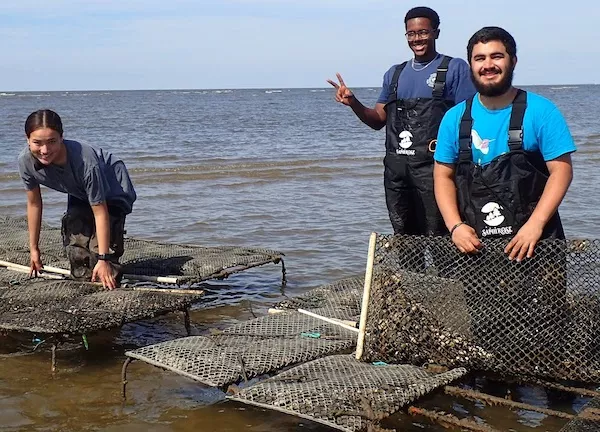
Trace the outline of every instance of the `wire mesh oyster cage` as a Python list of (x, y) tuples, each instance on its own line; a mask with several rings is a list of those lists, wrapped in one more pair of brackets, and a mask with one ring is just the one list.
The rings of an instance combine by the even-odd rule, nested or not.
[(153, 241), (134, 238), (128, 238), (125, 243), (125, 252), (122, 258), (123, 270), (127, 274), (135, 276), (143, 275), (152, 276), (168, 275), (177, 277), (178, 283), (193, 283), (211, 279), (223, 279), (234, 273), (270, 263), (281, 264), (285, 281), (285, 268), (283, 262), (283, 253), (272, 250), (260, 248), (250, 248), (231, 246), (221, 246), (209, 247)]
[(373, 233), (371, 237), (356, 358), (366, 361), (419, 364), (434, 363), (449, 367), (459, 367), (519, 376), (574, 380), (584, 382), (600, 382), (600, 341), (596, 336), (600, 329), (600, 241), (584, 239), (557, 240), (553, 239), (542, 240), (537, 244), (534, 257), (518, 262), (509, 260), (504, 251), (508, 239), (487, 239), (480, 254), (471, 255), (461, 254), (449, 238), (400, 235), (385, 235)]
[(221, 387), (275, 371), (284, 367), (353, 348), (356, 344), (356, 333), (339, 326), (293, 311), (272, 315), (268, 315), (233, 325), (216, 334), (201, 336), (193, 336), (160, 343), (126, 352), (127, 356), (182, 375), (209, 386)]
[(600, 430), (600, 397), (596, 397), (588, 402), (577, 415), (577, 417), (568, 422), (559, 432), (596, 432)]
[(103, 329), (119, 327), (125, 323), (157, 316), (164, 313), (178, 310), (186, 311), (189, 306), (202, 298), (203, 292), (191, 290), (174, 294), (167, 291), (147, 290), (143, 288), (122, 288), (109, 291), (96, 284), (64, 280), (60, 281), (49, 281), (41, 279), (23, 280), (8, 287), (0, 289), (0, 329), (11, 331), (53, 335), (58, 334), (84, 334)]
[(351, 355), (331, 355), (295, 367), (266, 380), (243, 389), (228, 398), (238, 402), (278, 411), (317, 422), (342, 431), (351, 432), (369, 430), (375, 430), (381, 420), (424, 395), (461, 377), (467, 372), (464, 368), (458, 368), (443, 372), (434, 373), (413, 365), (373, 365), (358, 361)]
[[(241, 271), (271, 263), (282, 265), (282, 282), (286, 282), (284, 265), (282, 252), (269, 249), (232, 246), (201, 246), (132, 238), (125, 238), (125, 254), (120, 260), (126, 278), (170, 284), (190, 284), (212, 279), (222, 279)], [(29, 266), (30, 261), (28, 228), (26, 218), (0, 215), (0, 265), (13, 267), (22, 266)], [(43, 224), (40, 234), (39, 247), (45, 267), (51, 272), (55, 269), (68, 271), (70, 265), (65, 253), (60, 229)]]
[(326, 317), (344, 320), (355, 320), (360, 314), (362, 292), (364, 285), (364, 275), (344, 278), (318, 287), (310, 290), (300, 295), (283, 300), (276, 304), (274, 309), (281, 310), (309, 310)]

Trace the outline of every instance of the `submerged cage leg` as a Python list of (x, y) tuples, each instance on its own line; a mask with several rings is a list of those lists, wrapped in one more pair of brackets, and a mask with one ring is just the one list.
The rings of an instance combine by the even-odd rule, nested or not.
[(574, 415), (559, 411), (539, 407), (529, 404), (510, 400), (490, 395), (473, 390), (469, 390), (451, 386), (446, 386), (444, 389), (445, 393), (450, 395), (464, 398), (470, 400), (483, 402), (489, 405), (502, 405), (525, 410), (542, 413), (549, 416), (553, 416), (566, 419), (571, 419), (575, 417)]
[(237, 359), (239, 363), (242, 377), (243, 378), (245, 383), (248, 383), (248, 375), (245, 367), (245, 363), (241, 354), (238, 353), (237, 355)]
[(286, 269), (285, 264), (283, 258), (280, 259), (282, 270), (282, 287), (283, 287), (287, 284)]
[(186, 308), (182, 310), (182, 311), (184, 315), (184, 325), (186, 330), (187, 336), (191, 336), (191, 328), (190, 321), (189, 308)]
[(122, 394), (122, 399), (125, 403), (126, 399), (126, 387), (128, 382), (127, 379), (127, 368), (129, 364), (133, 361), (133, 358), (129, 357), (125, 360), (125, 361), (122, 367), (121, 380), (122, 378), (122, 389), (121, 396)]
[(480, 432), (500, 432), (500, 431), (489, 426), (476, 423), (475, 421), (468, 419), (460, 419), (457, 417), (450, 414), (429, 410), (413, 406), (408, 407), (408, 413), (414, 416), (420, 415), (440, 424), (442, 427), (457, 426), (464, 430)]
[(59, 345), (64, 342), (65, 339), (61, 336), (51, 337), (52, 342), (51, 353), (51, 371), (52, 373), (56, 372), (56, 351)]
[(52, 343), (51, 352), (51, 371), (53, 374), (56, 370), (56, 353), (57, 343), (55, 342)]
[(599, 391), (576, 387), (562, 385), (558, 383), (543, 380), (539, 379), (533, 380), (527, 380), (524, 382), (529, 382), (543, 387), (576, 394), (583, 396), (595, 398), (600, 396), (600, 392)]

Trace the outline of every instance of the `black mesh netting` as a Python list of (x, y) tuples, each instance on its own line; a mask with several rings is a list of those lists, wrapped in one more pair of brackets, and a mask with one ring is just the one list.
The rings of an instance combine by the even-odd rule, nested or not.
[(156, 366), (173, 371), (208, 385), (219, 387), (238, 382), (291, 365), (354, 347), (356, 343), (356, 333), (336, 325), (326, 323), (321, 320), (292, 311), (273, 315), (269, 315), (244, 322), (225, 329), (222, 333), (208, 336), (194, 336), (161, 343), (126, 352), (127, 357), (135, 358)]
[(30, 276), (26, 273), (17, 272), (9, 270), (5, 268), (0, 267), (0, 289), (25, 281), (30, 279)]
[[(0, 260), (6, 261), (17, 264), (29, 266), (30, 262), (29, 247), (29, 236), (26, 218), (19, 218), (0, 215)], [(53, 266), (68, 269), (69, 263), (63, 250), (63, 245), (60, 228), (52, 228), (45, 224), (42, 224), (42, 228), (40, 233), (39, 246), (45, 265)]]
[(412, 365), (383, 365), (377, 366), (357, 361), (351, 355), (334, 355), (306, 363), (290, 369), (271, 378), (243, 389), (229, 399), (310, 419), (340, 430), (349, 432), (366, 430), (370, 426), (376, 426), (380, 420), (422, 396), (464, 375), (467, 370), (460, 368), (441, 373), (433, 373)]
[(120, 326), (127, 322), (153, 317), (162, 313), (184, 309), (202, 298), (202, 293), (192, 291), (188, 294), (178, 294), (120, 289), (108, 291), (94, 284), (71, 281), (49, 281), (36, 279), (24, 281), (5, 288), (0, 288), (0, 329), (15, 331), (27, 331), (36, 333), (55, 334), (61, 333), (76, 334), (83, 334), (102, 329)]
[(538, 243), (534, 257), (520, 262), (510, 261), (503, 251), (508, 239), (486, 240), (483, 250), (475, 255), (461, 254), (447, 237), (434, 237), (377, 235), (373, 271), (367, 312), (362, 360), (420, 364), (432, 362), (450, 367), (460, 366), (509, 374), (596, 382), (600, 381), (600, 348), (597, 336), (600, 325), (600, 242), (596, 240), (544, 240)]
[[(137, 239), (128, 237), (125, 241), (125, 253), (120, 260), (125, 274), (152, 276), (178, 276), (179, 283), (192, 283), (217, 278), (223, 278), (235, 272), (270, 263), (280, 263), (283, 253), (267, 249), (226, 246), (209, 247), (193, 246)], [(27, 266), (30, 262), (28, 232), (26, 219), (0, 215), (0, 260)], [(63, 249), (61, 230), (43, 225), (41, 230), (39, 246), (44, 264), (65, 269), (71, 268)]]
[(352, 319), (360, 315), (361, 302), (364, 285), (364, 276), (346, 278), (313, 289), (299, 296), (290, 298), (280, 302), (276, 306), (276, 308), (283, 309), (305, 309), (327, 317), (346, 320)]
[(233, 399), (317, 421), (342, 430), (352, 431), (361, 430), (375, 424), (408, 403), (465, 374), (466, 370), (462, 368), (439, 374), (435, 374), (413, 365), (372, 365), (359, 362), (347, 355), (332, 355), (354, 348), (356, 341), (356, 332), (293, 310), (297, 308), (304, 309), (322, 316), (352, 321), (358, 321), (364, 278), (360, 276), (341, 280), (314, 289), (302, 295), (280, 302), (277, 306), (288, 310), (240, 323), (227, 328), (218, 334), (206, 336), (194, 336), (161, 343), (127, 352), (126, 356), (169, 370), (211, 386), (222, 387), (300, 363), (312, 361), (242, 390)]
[(600, 398), (594, 398), (584, 406), (576, 418), (568, 422), (559, 432), (595, 432), (600, 431)]
[(124, 272), (129, 274), (142, 275), (178, 275), (180, 281), (189, 282), (198, 282), (209, 279), (225, 277), (232, 273), (246, 269), (270, 263), (279, 263), (283, 254), (275, 251), (264, 249), (227, 246), (211, 247), (190, 246), (129, 238), (125, 242), (125, 252), (121, 260), (124, 265)]

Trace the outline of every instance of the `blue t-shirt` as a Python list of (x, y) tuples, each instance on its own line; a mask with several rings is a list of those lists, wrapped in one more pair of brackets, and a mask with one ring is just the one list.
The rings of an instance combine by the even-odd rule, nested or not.
[[(551, 101), (535, 93), (527, 92), (527, 106), (523, 121), (523, 150), (528, 151), (540, 151), (545, 161), (549, 161), (577, 150), (566, 122), (559, 110)], [(490, 110), (482, 105), (478, 94), (474, 97), (471, 113), (473, 124), (471, 133), (473, 161), (478, 165), (485, 165), (489, 163), (495, 158), (509, 151), (508, 144), (508, 131), (510, 118), (512, 111), (512, 104), (500, 110)], [(442, 163), (453, 164), (458, 161), (459, 151), (459, 130), (460, 122), (466, 106), (466, 102), (462, 102), (449, 110), (445, 115), (440, 125), (434, 159)]]
[[(437, 69), (441, 63), (443, 58), (443, 54), (438, 54), (436, 58), (430, 63), (422, 63), (409, 61), (402, 71), (399, 78), (397, 93), (397, 99), (422, 98), (431, 98), (434, 84), (437, 73)], [(474, 95), (476, 91), (472, 82), (469, 65), (463, 60), (459, 58), (452, 58), (448, 66), (448, 71), (446, 77), (446, 82), (443, 93), (443, 97), (456, 103), (463, 101)], [(384, 74), (382, 90), (376, 103), (386, 104), (391, 91), (391, 82), (395, 69), (397, 65), (394, 65)]]

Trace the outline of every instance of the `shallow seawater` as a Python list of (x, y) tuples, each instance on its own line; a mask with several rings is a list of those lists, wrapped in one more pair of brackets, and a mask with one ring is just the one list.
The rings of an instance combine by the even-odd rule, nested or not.
[[(123, 159), (130, 170), (139, 198), (126, 224), (129, 236), (209, 246), (230, 245), (275, 249), (284, 253), (288, 283), (282, 287), (280, 266), (272, 264), (236, 274), (225, 280), (204, 284), (208, 294), (191, 312), (192, 334), (205, 334), (266, 313), (269, 307), (280, 300), (339, 279), (364, 273), (370, 232), (390, 233), (383, 191), (383, 131), (371, 131), (346, 108), (335, 103), (331, 93), (304, 89), (284, 89), (277, 93), (263, 90), (205, 91), (174, 91), (17, 93), (0, 98), (0, 214), (25, 215), (25, 195), (17, 173), (16, 158), (24, 145), (23, 122), (31, 111), (48, 106), (63, 116), (66, 137), (103, 147)], [(224, 393), (138, 361), (129, 366), (126, 404), (121, 401), (121, 371), (125, 350), (186, 336), (181, 313), (174, 313), (88, 336), (89, 350), (83, 348), (80, 340), (73, 340), (57, 352), (58, 372), (51, 374), (49, 345), (41, 344), (33, 354), (23, 355), (35, 346), (30, 335), (0, 335), (0, 431), (216, 431), (330, 430), (309, 421), (224, 400)], [(574, 156), (575, 178), (560, 211), (567, 234), (572, 237), (600, 238), (600, 197), (594, 186), (600, 181), (598, 162), (600, 86), (581, 86), (572, 88), (535, 87), (530, 89), (552, 99), (566, 116), (579, 149)], [(567, 420), (459, 399), (438, 392), (418, 402), (420, 406), (479, 418), (501, 430), (528, 431), (558, 431)], [(465, 382), (483, 391), (541, 406), (574, 413), (586, 400), (547, 393), (537, 387), (522, 385), (511, 386), (469, 378)], [(444, 430), (430, 421), (401, 412), (384, 422), (400, 431)], [(57, 226), (66, 203), (64, 195), (44, 189), (44, 222)], [(379, 92), (375, 89), (357, 89), (357, 96), (366, 104), (374, 104)]]

